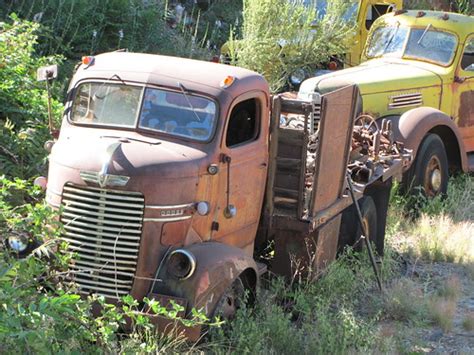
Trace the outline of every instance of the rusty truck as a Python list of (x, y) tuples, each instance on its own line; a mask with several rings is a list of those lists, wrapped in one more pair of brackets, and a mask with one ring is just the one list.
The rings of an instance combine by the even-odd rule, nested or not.
[[(146, 54), (113, 52), (85, 58), (71, 80), (59, 137), (50, 147), (46, 197), (48, 205), (59, 209), (69, 250), (75, 252), (70, 267), (72, 277), (82, 294), (100, 294), (113, 301), (129, 294), (140, 301), (147, 297), (167, 306), (173, 300), (184, 307), (186, 317), (193, 308), (201, 309), (210, 317), (216, 314), (229, 317), (235, 312), (237, 290), (248, 289), (253, 295), (261, 277), (268, 269), (279, 275), (292, 276), (297, 261), (302, 274), (318, 274), (334, 259), (341, 244), (341, 229), (361, 229), (361, 223), (341, 226), (341, 215), (357, 201), (361, 209), (363, 229), (382, 254), (389, 189), (410, 159), (410, 154), (393, 137), (389, 123), (375, 131), (372, 118), (358, 115), (357, 109), (360, 96), (357, 86), (348, 86), (327, 95), (316, 95), (310, 100), (300, 100), (279, 95), (271, 97), (267, 83), (261, 75), (241, 68), (208, 62)], [(273, 247), (273, 259), (260, 259), (269, 246)], [(200, 331), (193, 329), (188, 336), (195, 338)], [(354, 199), (347, 191), (353, 185)]]

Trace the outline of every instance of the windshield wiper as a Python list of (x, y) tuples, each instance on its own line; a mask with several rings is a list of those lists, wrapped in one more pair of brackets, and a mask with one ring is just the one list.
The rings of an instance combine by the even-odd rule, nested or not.
[(385, 46), (383, 51), (384, 55), (386, 51), (392, 42), (394, 38), (397, 33), (400, 26), (400, 22), (397, 21), (397, 23), (396, 27), (391, 36), (389, 40)]
[(178, 87), (179, 85), (180, 89), (184, 96), (188, 104), (195, 116), (197, 120), (197, 122), (202, 122), (202, 121), (199, 116), (195, 110), (195, 109), (191, 103), (186, 92), (187, 91), (184, 86), (181, 82), (178, 82)]
[(432, 26), (431, 22), (430, 24), (428, 24), (421, 36), (419, 40), (417, 42), (418, 46), (419, 44), (420, 46), (423, 39), (428, 31)]
[(116, 78), (122, 82), (122, 84), (126, 86), (127, 85), (125, 81), (117, 74), (113, 74), (113, 75), (100, 85), (100, 87), (94, 92), (93, 96), (98, 98), (100, 100), (104, 99), (107, 95), (102, 96), (97, 95), (97, 91), (98, 92), (102, 89), (104, 85), (110, 82), (114, 78)]

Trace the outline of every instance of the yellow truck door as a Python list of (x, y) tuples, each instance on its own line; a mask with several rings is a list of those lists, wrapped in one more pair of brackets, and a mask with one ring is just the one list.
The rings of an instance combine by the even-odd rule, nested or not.
[(403, 0), (391, 0), (387, 1), (379, 0), (361, 0), (359, 3), (359, 8), (357, 16), (357, 33), (353, 40), (353, 44), (350, 50), (349, 50), (346, 62), (346, 67), (352, 67), (360, 64), (361, 55), (367, 39), (369, 31), (374, 21), (379, 17), (396, 9), (401, 9), (403, 5)]
[(467, 152), (474, 152), (474, 33), (467, 37), (463, 50), (463, 54), (456, 69), (456, 71), (453, 86), (453, 109), (452, 111), (454, 119), (458, 126)]

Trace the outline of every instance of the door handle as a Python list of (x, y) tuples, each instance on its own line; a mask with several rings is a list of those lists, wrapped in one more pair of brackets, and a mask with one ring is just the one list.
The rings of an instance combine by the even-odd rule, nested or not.
[(267, 163), (263, 162), (265, 163), (261, 163), (259, 166), (260, 169), (262, 169), (266, 167), (267, 167)]

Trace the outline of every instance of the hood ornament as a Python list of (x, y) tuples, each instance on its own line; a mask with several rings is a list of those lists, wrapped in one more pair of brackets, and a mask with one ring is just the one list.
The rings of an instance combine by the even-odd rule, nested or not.
[(102, 188), (109, 186), (110, 187), (120, 187), (124, 186), (129, 182), (130, 176), (108, 174), (107, 172), (109, 167), (111, 158), (115, 152), (120, 146), (123, 142), (116, 142), (109, 145), (106, 149), (102, 157), (102, 167), (100, 172), (86, 171), (81, 171), (80, 176), (84, 182), (90, 182), (98, 184)]

